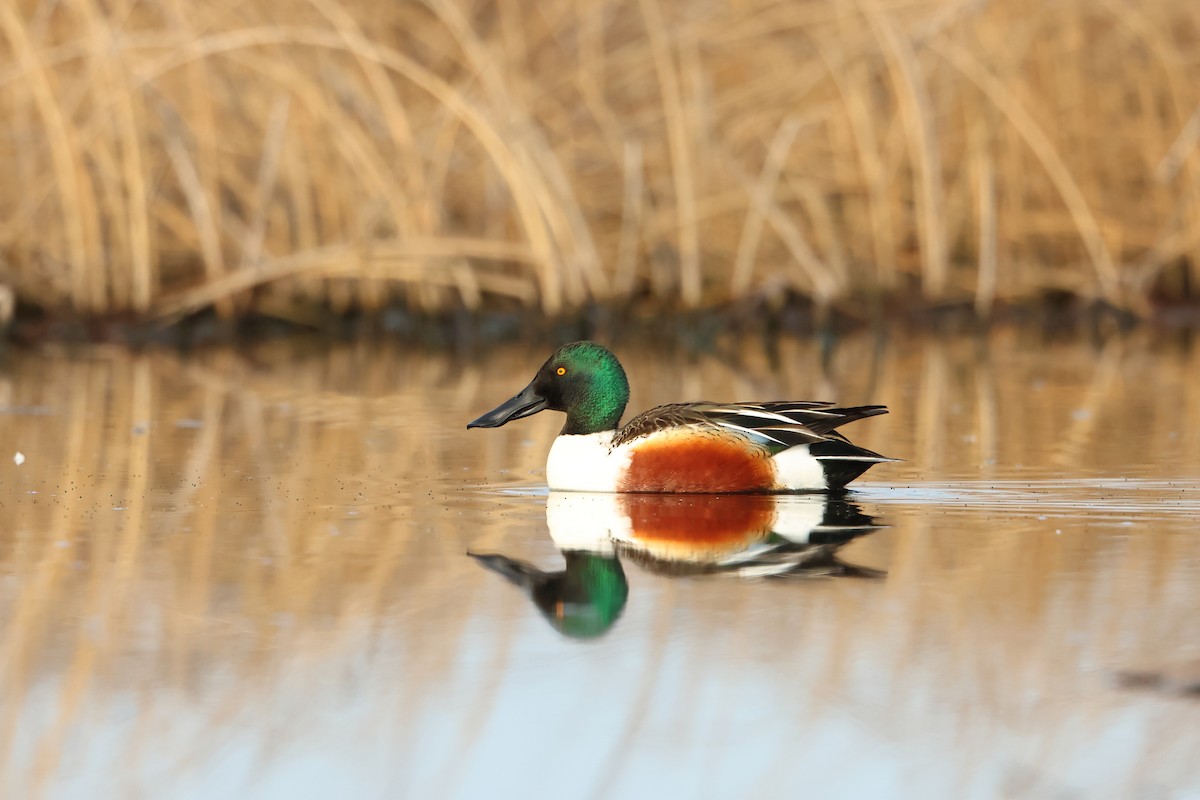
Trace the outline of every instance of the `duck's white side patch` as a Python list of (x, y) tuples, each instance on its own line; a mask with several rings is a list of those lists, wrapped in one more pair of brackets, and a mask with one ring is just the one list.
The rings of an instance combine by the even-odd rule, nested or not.
[(798, 491), (824, 491), (827, 487), (825, 472), (819, 460), (810, 454), (808, 445), (798, 445), (776, 454), (773, 458), (776, 467), (778, 487), (782, 489)]
[(558, 490), (611, 492), (616, 491), (619, 479), (629, 462), (631, 455), (629, 448), (619, 448), (611, 453), (609, 448), (615, 431), (607, 431), (593, 434), (579, 435), (561, 435), (556, 438), (549, 452), (547, 463), (547, 481), (551, 489)]

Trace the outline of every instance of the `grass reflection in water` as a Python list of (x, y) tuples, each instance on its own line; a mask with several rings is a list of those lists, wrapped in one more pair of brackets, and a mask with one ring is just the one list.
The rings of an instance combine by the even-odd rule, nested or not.
[[(499, 348), (474, 361), (374, 344), (309, 347), (291, 342), (181, 355), (105, 349), (11, 353), (0, 379), (0, 794), (7, 796), (297, 797), (336, 789), (360, 796), (475, 796), (516, 791), (502, 776), (537, 775), (537, 790), (566, 796), (660, 790), (740, 796), (924, 796), (1039, 796), (1072, 786), (1092, 796), (1145, 796), (1160, 785), (1197, 792), (1195, 701), (1168, 688), (1195, 684), (1200, 495), (1200, 351), (1185, 341), (1140, 336), (1081, 343), (999, 331), (989, 339), (845, 340), (826, 359), (812, 342), (721, 339), (711, 354), (642, 346), (627, 360), (638, 408), (681, 398), (821, 397), (847, 404), (884, 400), (893, 410), (864, 431), (863, 446), (907, 459), (873, 471), (850, 500), (889, 526), (837, 548), (837, 562), (888, 572), (884, 580), (681, 579), (677, 573), (787, 571), (837, 542), (791, 542), (786, 534), (827, 518), (812, 498), (781, 498), (770, 515), (755, 500), (685, 499), (689, 505), (621, 509), (629, 530), (610, 538), (627, 590), (612, 570), (596, 625), (610, 630), (581, 648), (552, 631), (524, 597), (463, 553), (500, 553), (545, 567), (582, 548), (607, 517), (599, 511), (564, 513), (561, 527), (544, 482), (545, 454), (561, 423), (542, 419), (473, 437), (460, 424), (527, 372), (529, 348)], [(1169, 675), (1129, 688), (1121, 675)], [(871, 752), (871, 771), (846, 770)]]

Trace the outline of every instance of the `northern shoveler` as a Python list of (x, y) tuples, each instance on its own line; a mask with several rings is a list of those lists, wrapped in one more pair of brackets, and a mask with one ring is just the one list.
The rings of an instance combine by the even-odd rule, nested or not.
[(630, 394), (625, 371), (611, 351), (589, 340), (563, 345), (543, 364), (532, 381), (520, 393), (469, 423), (467, 427), (496, 427), (547, 409), (566, 412), (566, 423), (550, 449), (546, 478), (551, 489), (607, 492), (704, 493), (839, 491), (874, 464), (896, 460), (855, 445), (835, 430), (846, 423), (888, 412), (885, 406), (837, 407), (828, 402), (802, 401), (739, 403), (692, 402), (657, 406), (618, 426)]

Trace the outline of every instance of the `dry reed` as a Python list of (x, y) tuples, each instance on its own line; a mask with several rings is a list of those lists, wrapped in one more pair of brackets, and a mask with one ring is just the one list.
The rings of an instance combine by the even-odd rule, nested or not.
[(929, 301), (973, 301), (978, 312), (1057, 289), (1143, 311), (1155, 296), (1194, 297), (1200, 282), (1200, 20), (1187, 0), (980, 4), (896, 1), (699, 3), (664, 0), (489, 4), (447, 0), (381, 5), (360, 0), (250, 0), (233, 6), (174, 2), (49, 4), (27, 0), (0, 6), (0, 163), (10, 164), (0, 188), (0, 283), (27, 304), (82, 313), (172, 317), (211, 306), (224, 316), (320, 303), (338, 310), (401, 303), (428, 310), (516, 305), (556, 314), (588, 303), (646, 298), (663, 308), (693, 307), (789, 292), (828, 305), (870, 295)]

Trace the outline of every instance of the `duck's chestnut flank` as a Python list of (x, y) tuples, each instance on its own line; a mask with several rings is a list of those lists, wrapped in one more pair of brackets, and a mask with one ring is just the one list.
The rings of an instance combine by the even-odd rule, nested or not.
[(776, 470), (767, 452), (738, 437), (717, 434), (691, 437), (672, 435), (649, 438), (633, 447), (628, 465), (616, 490), (623, 492), (693, 493), (697, 492), (720, 493), (768, 492), (776, 489)]

